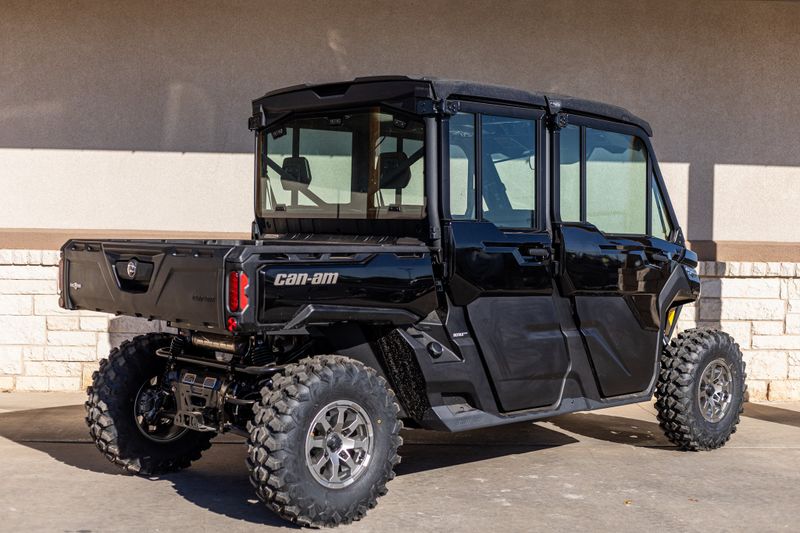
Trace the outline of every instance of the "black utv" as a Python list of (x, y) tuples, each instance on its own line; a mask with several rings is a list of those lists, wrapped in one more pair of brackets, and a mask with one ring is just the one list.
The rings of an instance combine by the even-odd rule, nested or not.
[(85, 309), (167, 321), (177, 332), (142, 335), (115, 348), (94, 375), (86, 407), (91, 436), (106, 457), (129, 472), (152, 476), (185, 467), (209, 447), (215, 434), (231, 431), (247, 436), (249, 476), (258, 496), (277, 514), (300, 525), (331, 526), (363, 518), (394, 476), (402, 427), (460, 431), (650, 400), (655, 394), (659, 420), (668, 438), (683, 450), (720, 448), (735, 430), (742, 406), (746, 375), (739, 348), (728, 334), (710, 328), (674, 333), (680, 307), (699, 298), (697, 256), (686, 248), (652, 148), (648, 123), (622, 108), (580, 99), (466, 82), (404, 77), (374, 77), (339, 83), (294, 86), (269, 93), (253, 102), (249, 126), (255, 136), (255, 213), (251, 240), (71, 240), (62, 247), (61, 305), (68, 309)]

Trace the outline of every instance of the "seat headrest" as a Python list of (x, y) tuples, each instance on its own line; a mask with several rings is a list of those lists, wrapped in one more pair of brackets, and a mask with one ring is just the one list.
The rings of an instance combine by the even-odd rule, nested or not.
[(288, 157), (283, 160), (282, 167), (284, 173), (281, 177), (281, 184), (284, 190), (296, 190), (308, 187), (311, 181), (311, 173), (308, 160), (304, 157)]
[(388, 152), (379, 154), (380, 184), (380, 189), (402, 189), (408, 186), (411, 178), (411, 172), (410, 167), (407, 163), (408, 158), (404, 152)]

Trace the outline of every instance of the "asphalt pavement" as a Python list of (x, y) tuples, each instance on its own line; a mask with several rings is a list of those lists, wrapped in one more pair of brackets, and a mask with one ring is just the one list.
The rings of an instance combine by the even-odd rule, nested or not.
[[(800, 403), (748, 404), (738, 432), (723, 450), (695, 453), (678, 451), (662, 436), (651, 404), (640, 404), (589, 413), (565, 415), (545, 421), (453, 434), (408, 430), (404, 432), (403, 460), (387, 494), (363, 521), (340, 529), (349, 533), (369, 531), (527, 532), (536, 531), (800, 531)], [(101, 456), (89, 439), (83, 419), (83, 395), (67, 393), (0, 393), (0, 531), (269, 531), (292, 528), (258, 503), (248, 482), (243, 441), (239, 437), (221, 436), (203, 458), (186, 471), (150, 479), (123, 475)]]

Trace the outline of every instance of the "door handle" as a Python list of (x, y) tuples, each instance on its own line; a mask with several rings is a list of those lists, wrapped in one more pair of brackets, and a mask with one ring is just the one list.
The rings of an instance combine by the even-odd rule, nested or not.
[(518, 253), (523, 260), (530, 261), (541, 261), (549, 258), (551, 254), (550, 249), (539, 244), (521, 243), (511, 243), (483, 242), (482, 251), (492, 253)]
[(654, 252), (647, 254), (647, 258), (651, 261), (654, 261), (658, 263), (668, 263), (670, 259), (668, 255), (657, 252)]
[(528, 247), (520, 247), (520, 252), (522, 256), (526, 258), (545, 259), (550, 256), (550, 251), (546, 249), (542, 248)]
[(671, 256), (667, 254), (659, 252), (645, 252), (646, 263), (652, 267), (660, 269), (671, 262)]

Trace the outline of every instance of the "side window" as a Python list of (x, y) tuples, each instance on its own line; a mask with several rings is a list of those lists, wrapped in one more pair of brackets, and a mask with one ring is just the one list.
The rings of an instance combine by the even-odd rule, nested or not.
[(581, 221), (580, 202), (581, 189), (580, 184), (580, 159), (581, 155), (580, 144), (580, 126), (570, 125), (560, 131), (559, 135), (560, 141), (560, 188), (559, 192), (561, 221)]
[(494, 222), (498, 227), (519, 228), (531, 228), (535, 226), (536, 186), (535, 172), (536, 158), (536, 120), (490, 115), (483, 115), (482, 119), (481, 132), (481, 172), (483, 207), (483, 219)]
[(450, 183), (449, 192), (450, 214), (453, 219), (476, 219), (475, 202), (475, 115), (468, 113), (458, 113), (450, 119), (449, 128), (449, 149)]
[(646, 210), (647, 198), (647, 153), (641, 140), (634, 136), (595, 129), (586, 128), (586, 219), (604, 232), (626, 234), (645, 234), (647, 230)]
[(651, 232), (652, 236), (662, 239), (668, 240), (673, 229), (668, 216), (664, 199), (659, 189), (657, 181), (655, 177), (651, 177), (652, 183), (652, 191)]
[[(649, 235), (666, 240), (670, 237), (673, 227), (665, 199), (651, 170), (648, 175), (648, 156), (645, 144), (641, 139), (635, 136), (570, 124), (559, 132), (559, 190), (560, 220), (567, 222), (589, 222), (602, 231), (609, 233)], [(651, 180), (651, 196), (647, 197), (648, 179)], [(647, 220), (648, 201), (650, 205), (650, 219)]]

